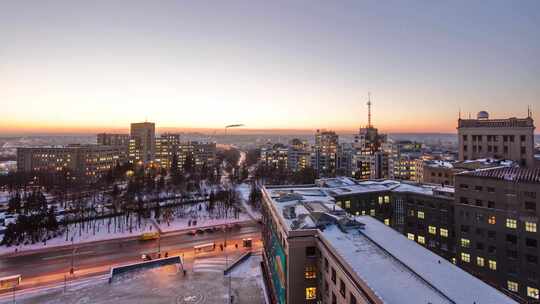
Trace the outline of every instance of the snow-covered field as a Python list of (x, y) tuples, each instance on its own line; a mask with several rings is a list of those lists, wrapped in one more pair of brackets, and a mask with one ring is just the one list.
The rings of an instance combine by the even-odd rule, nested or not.
[[(140, 236), (143, 232), (150, 232), (157, 231), (158, 222), (150, 219), (141, 218), (140, 227), (135, 215), (130, 220), (131, 224), (125, 222), (125, 218), (121, 217), (117, 217), (116, 226), (114, 219), (99, 219), (90, 223), (86, 223), (84, 229), (79, 223), (70, 225), (62, 234), (47, 241), (46, 244), (42, 242), (31, 244), (7, 247), (5, 246), (0, 246), (0, 254), (5, 254), (25, 251), (98, 241)], [(169, 222), (161, 220), (159, 224), (159, 229), (164, 233), (189, 229), (195, 229), (202, 227), (235, 223), (250, 220), (249, 214), (240, 212), (236, 218), (234, 212), (229, 212), (225, 214), (224, 210), (215, 210), (212, 214), (205, 209), (206, 203), (198, 203), (192, 205), (173, 208), (174, 211)], [(122, 221), (121, 225), (117, 224)]]

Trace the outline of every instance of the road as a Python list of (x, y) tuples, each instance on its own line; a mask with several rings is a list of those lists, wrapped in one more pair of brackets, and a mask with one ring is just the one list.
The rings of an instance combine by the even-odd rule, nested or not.
[[(39, 286), (46, 284), (61, 282), (67, 279), (77, 279), (97, 275), (102, 275), (108, 272), (111, 266), (130, 263), (140, 261), (142, 253), (157, 252), (158, 240), (144, 241), (132, 239), (121, 239), (76, 245), (74, 251), (71, 246), (24, 254), (0, 257), (0, 276), (20, 274), (23, 279), (18, 289), (22, 289)], [(160, 240), (161, 252), (167, 252), (171, 255), (178, 254), (193, 255), (193, 246), (211, 242), (215, 242), (219, 246), (223, 242), (225, 234), (222, 230), (217, 232), (200, 234), (194, 236), (184, 233), (170, 233), (162, 235)], [(257, 222), (247, 222), (227, 233), (228, 244), (240, 243), (242, 238), (251, 237), (256, 242), (260, 240), (260, 228)], [(73, 256), (74, 276), (69, 276)], [(235, 247), (229, 246), (231, 251)]]

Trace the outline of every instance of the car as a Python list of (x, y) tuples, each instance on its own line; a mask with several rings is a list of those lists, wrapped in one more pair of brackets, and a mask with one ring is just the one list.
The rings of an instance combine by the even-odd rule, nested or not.
[(211, 228), (207, 228), (203, 230), (205, 231), (204, 232), (208, 233), (212, 233), (215, 231)]
[(188, 232), (189, 235), (194, 236), (195, 236), (197, 232), (195, 231), (197, 230), (192, 230)]
[(196, 232), (198, 234), (204, 234), (204, 230), (200, 229), (197, 229)]

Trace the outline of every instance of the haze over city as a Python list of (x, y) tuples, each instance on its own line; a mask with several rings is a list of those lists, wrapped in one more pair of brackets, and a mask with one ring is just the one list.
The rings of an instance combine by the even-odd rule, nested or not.
[(0, 13), (0, 57), (0, 102), (2, 109), (1, 134), (58, 133), (92, 133), (97, 131), (124, 130), (130, 121), (156, 121), (160, 128), (213, 130), (239, 121), (251, 129), (312, 130), (320, 127), (349, 132), (366, 123), (367, 92), (372, 92), (373, 123), (386, 132), (454, 132), (459, 110), (464, 117), (486, 109), (494, 117), (526, 117), (528, 104), (532, 106), (534, 118), (539, 119), (540, 73), (540, 10), (538, 1), (520, 1), (519, 5), (506, 1), (454, 1), (446, 3), (423, 1), (392, 1), (384, 3), (376, 1), (165, 1), (158, 4), (147, 1), (39, 1), (29, 5), (23, 2), (11, 1), (3, 4)]

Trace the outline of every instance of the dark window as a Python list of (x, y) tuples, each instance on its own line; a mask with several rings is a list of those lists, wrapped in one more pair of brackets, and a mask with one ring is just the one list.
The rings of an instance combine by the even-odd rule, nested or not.
[(487, 187), (487, 191), (491, 193), (495, 192), (495, 188), (491, 187)]
[(508, 234), (506, 236), (506, 240), (507, 242), (515, 245), (517, 242), (517, 236)]
[(332, 268), (331, 271), (331, 279), (334, 284), (336, 284), (336, 272), (334, 268)]
[(463, 135), (463, 137), (462, 135), (463, 141), (467, 141), (468, 140), (468, 136), (467, 135)]
[(332, 298), (331, 303), (333, 304), (337, 304), (337, 298), (334, 292), (332, 292)]
[(340, 293), (344, 298), (346, 295), (346, 291), (345, 282), (344, 284), (343, 280), (340, 279)]
[(464, 204), (468, 204), (468, 199), (465, 197), (460, 197), (460, 203)]
[(312, 246), (308, 246), (307, 248), (306, 246), (306, 256), (309, 257), (315, 257), (316, 255), (316, 247)]
[(465, 233), (469, 232), (470, 228), (468, 225), (461, 225), (461, 231), (463, 232), (467, 232)]
[(468, 185), (466, 184), (460, 184), (460, 188), (463, 189), (468, 189)]
[(517, 251), (513, 250), (507, 250), (507, 257), (511, 259), (517, 259), (518, 253), (517, 255)]
[(329, 271), (329, 263), (327, 258), (325, 256), (324, 261), (326, 273), (327, 272)]
[(475, 190), (478, 191), (482, 191), (483, 187), (481, 186), (475, 186)]
[(526, 140), (526, 136), (525, 135), (521, 135), (520, 138), (520, 139), (522, 142)]
[(482, 201), (482, 200), (477, 199), (475, 202), (476, 206), (481, 206), (479, 207), (483, 206)]
[(483, 250), (484, 248), (484, 244), (480, 242), (477, 242), (476, 245), (476, 249), (479, 250)]
[(531, 211), (536, 211), (536, 204), (537, 203), (528, 201), (526, 202), (525, 203), (525, 209)]
[(488, 201), (488, 208), (494, 208), (495, 206), (495, 202), (491, 201)]
[(324, 291), (325, 295), (328, 295), (329, 293), (329, 285), (327, 280), (324, 280)]
[(488, 252), (491, 254), (495, 254), (496, 252), (496, 247), (494, 246), (489, 246), (488, 248)]
[(487, 236), (488, 234), (488, 238), (491, 239), (495, 239), (496, 237), (496, 232), (494, 231), (489, 230)]
[(530, 247), (534, 247), (535, 249), (537, 246), (537, 240), (535, 239), (526, 238), (526, 246)]
[(536, 198), (536, 192), (532, 192), (526, 191), (522, 193), (525, 195), (523, 196), (530, 198), (534, 198), (532, 199)]
[(357, 300), (355, 296), (351, 293), (350, 294), (350, 299), (349, 303), (352, 304), (357, 304)]
[(481, 228), (476, 228), (476, 234), (482, 236), (484, 235), (484, 230)]
[(538, 257), (533, 255), (526, 255), (526, 258), (527, 262), (534, 264), (538, 264)]
[(525, 154), (526, 152), (526, 147), (521, 147), (520, 150), (521, 154)]
[(515, 137), (513, 136), (515, 135), (510, 135), (509, 138), (510, 138), (510, 142), (514, 142)]

